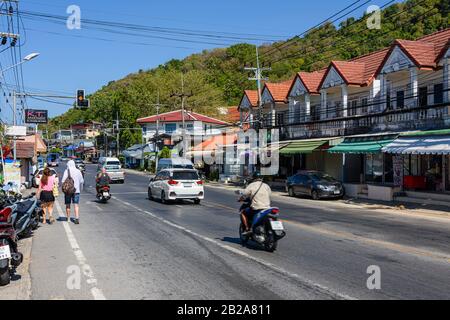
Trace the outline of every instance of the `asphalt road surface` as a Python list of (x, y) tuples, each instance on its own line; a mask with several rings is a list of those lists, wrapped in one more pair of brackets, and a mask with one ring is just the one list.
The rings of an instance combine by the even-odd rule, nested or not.
[[(80, 225), (66, 222), (62, 218), (54, 224), (41, 226), (34, 235), (30, 270), (32, 282), (32, 299), (450, 299), (450, 220), (443, 218), (420, 217), (385, 213), (345, 205), (330, 201), (314, 201), (300, 198), (274, 197), (273, 205), (278, 206), (288, 232), (286, 238), (282, 239), (276, 252), (268, 253), (255, 246), (241, 247), (238, 234), (239, 218), (237, 214), (238, 204), (232, 190), (207, 186), (205, 200), (198, 206), (189, 201), (165, 205), (147, 198), (148, 177), (135, 174), (128, 174), (124, 185), (113, 184), (111, 190), (114, 197), (106, 204), (96, 203), (94, 177), (96, 165), (87, 165), (86, 184), (81, 197), (81, 212)], [(368, 289), (367, 282), (371, 268), (380, 269), (380, 289)], [(64, 216), (63, 200), (60, 196), (54, 214)]]

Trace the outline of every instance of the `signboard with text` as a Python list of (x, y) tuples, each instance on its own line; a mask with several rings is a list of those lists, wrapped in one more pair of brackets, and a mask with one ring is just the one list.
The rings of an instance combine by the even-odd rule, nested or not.
[(26, 109), (25, 112), (25, 121), (26, 123), (39, 124), (47, 124), (48, 122), (48, 111), (46, 110), (42, 110)]
[(25, 126), (7, 126), (6, 128), (5, 135), (8, 136), (26, 136), (27, 134), (27, 127)]

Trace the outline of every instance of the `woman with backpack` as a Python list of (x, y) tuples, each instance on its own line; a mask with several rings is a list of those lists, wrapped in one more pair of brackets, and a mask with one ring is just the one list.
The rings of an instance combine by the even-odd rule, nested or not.
[(74, 204), (75, 217), (74, 222), (75, 224), (79, 224), (79, 205), (81, 188), (84, 183), (84, 179), (82, 174), (79, 169), (77, 169), (74, 161), (70, 160), (67, 164), (67, 168), (64, 173), (62, 180), (62, 190), (65, 196), (65, 200), (67, 221), (69, 221), (71, 214), (70, 210), (71, 204)]
[(57, 194), (58, 188), (58, 179), (51, 171), (48, 167), (44, 169), (42, 178), (41, 178), (37, 193), (39, 198), (41, 202), (41, 207), (44, 213), (43, 220), (42, 224), (46, 224), (47, 218), (47, 214), (49, 218), (49, 224), (52, 224), (55, 220), (52, 215), (56, 193), (55, 195), (55, 188)]

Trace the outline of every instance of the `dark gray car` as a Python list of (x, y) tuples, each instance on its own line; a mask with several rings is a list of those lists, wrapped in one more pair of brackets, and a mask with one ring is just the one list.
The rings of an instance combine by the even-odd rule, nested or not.
[(342, 198), (345, 193), (342, 183), (325, 173), (317, 171), (302, 171), (295, 175), (288, 178), (286, 184), (286, 189), (290, 196), (304, 195), (311, 196), (315, 201), (323, 198)]

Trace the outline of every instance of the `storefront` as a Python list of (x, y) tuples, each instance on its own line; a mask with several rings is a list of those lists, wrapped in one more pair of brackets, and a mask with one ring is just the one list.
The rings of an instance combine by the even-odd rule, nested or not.
[(328, 149), (339, 144), (343, 141), (343, 138), (332, 138), (328, 139), (313, 139), (293, 141), (290, 142), (280, 150), (280, 172), (286, 176), (290, 176), (295, 174), (300, 170), (313, 170), (325, 172), (340, 180), (342, 177), (342, 157), (336, 155), (332, 155), (327, 152)]
[(401, 159), (402, 165), (401, 175), (402, 173), (401, 185), (402, 189), (406, 191), (450, 192), (450, 130), (439, 130), (437, 131), (428, 131), (405, 134), (401, 136), (383, 149), (386, 154), (390, 154)]
[(374, 184), (394, 184), (394, 161), (392, 155), (382, 153), (381, 149), (393, 141), (398, 135), (377, 135), (373, 136), (368, 136), (348, 137), (340, 144), (328, 150), (331, 153), (339, 153), (344, 154), (344, 167), (346, 171), (344, 175), (344, 182)]

